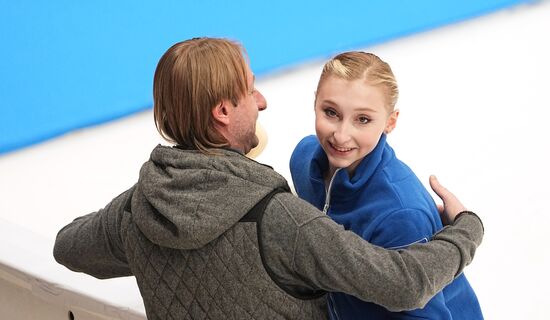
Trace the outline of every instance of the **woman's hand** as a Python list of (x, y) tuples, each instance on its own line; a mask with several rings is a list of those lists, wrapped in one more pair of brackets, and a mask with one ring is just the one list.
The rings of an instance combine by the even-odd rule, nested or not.
[(433, 190), (443, 201), (443, 205), (439, 204), (437, 205), (442, 221), (444, 225), (452, 224), (458, 214), (468, 209), (460, 202), (456, 196), (440, 184), (437, 178), (432, 174), (429, 179), (430, 186)]

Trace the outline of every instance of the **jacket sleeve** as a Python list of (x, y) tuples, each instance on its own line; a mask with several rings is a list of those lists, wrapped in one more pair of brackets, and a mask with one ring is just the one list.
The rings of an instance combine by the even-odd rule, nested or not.
[(297, 284), (311, 290), (321, 290), (347, 293), (365, 301), (381, 305), (393, 312), (420, 308), (462, 272), (463, 268), (472, 261), (475, 251), (481, 242), (483, 235), (483, 227), (478, 217), (471, 214), (461, 215), (452, 226), (445, 227), (426, 244), (415, 244), (404, 250), (389, 250), (370, 244), (354, 233), (346, 230), (309, 204), (289, 194), (276, 195), (267, 209), (262, 222), (262, 232), (264, 256), (279, 283)]
[(373, 244), (389, 249), (403, 249), (415, 243), (424, 243), (429, 241), (434, 233), (439, 229), (435, 225), (429, 218), (429, 213), (416, 209), (400, 209), (388, 214), (382, 219), (372, 228), (365, 228), (362, 237)]
[(128, 198), (132, 194), (133, 188), (123, 193), (111, 201), (105, 208), (93, 213), (77, 218), (58, 232), (55, 243), (53, 253), (57, 262), (74, 271), (83, 272), (100, 279), (132, 275), (127, 262), (122, 241), (121, 232), (122, 221), (124, 217), (124, 207)]
[[(430, 214), (420, 210), (414, 209), (400, 209), (389, 214), (380, 222), (368, 237), (363, 236), (363, 238), (376, 245), (393, 250), (404, 249), (416, 243), (425, 243), (431, 239), (436, 227), (430, 218)], [(442, 319), (452, 319), (451, 312), (447, 306), (443, 292), (439, 291), (422, 309), (401, 312), (392, 314), (391, 319)]]

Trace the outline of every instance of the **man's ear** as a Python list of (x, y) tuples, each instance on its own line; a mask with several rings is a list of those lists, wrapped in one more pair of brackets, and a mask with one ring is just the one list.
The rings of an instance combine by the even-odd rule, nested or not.
[(387, 120), (385, 130), (384, 128), (384, 133), (388, 134), (393, 131), (393, 130), (396, 126), (397, 121), (399, 114), (399, 110), (394, 110), (389, 116)]
[(212, 110), (212, 114), (215, 120), (219, 123), (224, 125), (228, 125), (229, 123), (229, 114), (230, 110), (229, 109), (230, 105), (229, 101), (225, 100), (223, 100), (215, 106)]

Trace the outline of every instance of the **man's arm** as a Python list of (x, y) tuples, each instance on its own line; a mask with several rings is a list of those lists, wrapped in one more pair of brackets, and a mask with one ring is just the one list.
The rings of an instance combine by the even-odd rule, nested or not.
[(133, 188), (115, 198), (105, 208), (98, 211), (78, 218), (60, 230), (56, 238), (53, 254), (57, 262), (74, 271), (86, 273), (100, 279), (132, 275), (127, 263), (121, 238), (121, 224), (124, 217), (124, 207)]
[[(450, 226), (446, 227), (434, 236), (429, 243), (415, 245), (403, 250), (387, 250), (368, 243), (352, 232), (347, 231), (307, 203), (289, 194), (280, 194), (275, 197), (268, 207), (262, 221), (262, 232), (264, 256), (279, 283), (300, 286), (307, 289), (343, 292), (383, 306), (392, 311), (412, 310), (423, 306), (437, 293), (453, 280), (472, 260), (476, 249), (483, 237), (483, 227), (478, 217), (469, 213), (463, 214)], [(458, 208), (457, 199), (445, 190), (437, 189), (438, 194), (446, 193), (443, 199), (447, 207)], [(455, 219), (457, 213), (447, 214), (450, 218)]]

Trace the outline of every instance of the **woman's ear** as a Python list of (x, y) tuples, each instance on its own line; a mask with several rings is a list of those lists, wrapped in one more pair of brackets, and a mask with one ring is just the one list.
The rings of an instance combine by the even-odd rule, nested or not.
[(215, 106), (212, 110), (212, 114), (214, 119), (219, 123), (224, 125), (228, 125), (230, 120), (229, 115), (229, 104), (230, 104), (228, 100), (223, 100)]
[(399, 114), (399, 110), (393, 110), (395, 111), (391, 112), (387, 120), (385, 130), (384, 128), (384, 133), (388, 134), (391, 133), (396, 126), (397, 121)]

